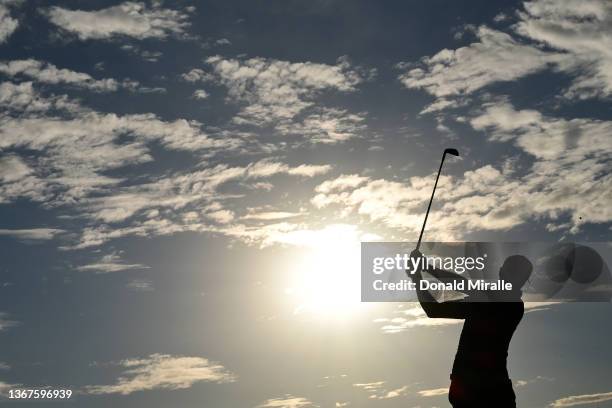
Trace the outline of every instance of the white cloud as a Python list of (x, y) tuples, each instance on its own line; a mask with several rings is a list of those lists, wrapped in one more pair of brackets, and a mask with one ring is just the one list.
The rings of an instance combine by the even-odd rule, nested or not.
[[(334, 205), (341, 205), (341, 215), (345, 216), (354, 211), (361, 215), (367, 216), (373, 221), (384, 221), (388, 226), (414, 229), (416, 230), (422, 221), (421, 216), (414, 211), (424, 202), (428, 199), (431, 192), (431, 184), (428, 178), (412, 177), (408, 183), (403, 183), (381, 179), (372, 179), (357, 175), (341, 175), (337, 179), (327, 180), (315, 188), (317, 194), (310, 200), (316, 208), (322, 208)], [(444, 181), (439, 187), (444, 189)]]
[[(254, 244), (265, 244), (286, 238), (283, 233), (288, 231), (273, 224), (262, 228), (248, 227), (238, 224), (231, 224), (235, 217), (234, 212), (225, 208), (218, 202), (225, 197), (216, 190), (227, 183), (261, 179), (277, 175), (284, 175), (298, 177), (313, 177), (330, 170), (331, 166), (311, 165), (301, 165), (293, 167), (286, 164), (269, 160), (262, 160), (243, 167), (233, 167), (222, 165), (190, 172), (177, 174), (146, 183), (114, 189), (103, 196), (80, 199), (80, 206), (84, 216), (109, 223), (121, 222), (130, 219), (129, 226), (117, 227), (103, 224), (83, 229), (80, 242), (72, 248), (82, 248), (99, 245), (109, 240), (126, 236), (150, 236), (172, 234), (184, 231), (221, 233)], [(215, 223), (204, 222), (204, 219)]]
[(189, 71), (180, 75), (182, 79), (188, 82), (201, 82), (212, 81), (215, 77), (211, 74), (206, 72), (202, 69), (198, 68), (194, 68)]
[(243, 220), (268, 221), (278, 220), (291, 218), (298, 217), (302, 215), (302, 213), (289, 212), (277, 211), (268, 211), (256, 212), (254, 211), (242, 217)]
[(519, 34), (558, 50), (566, 52), (569, 57), (563, 60), (557, 69), (577, 76), (570, 87), (566, 91), (565, 96), (571, 98), (608, 97), (612, 95), (612, 3), (606, 0), (575, 0), (560, 2), (548, 0), (525, 1), (525, 11), (520, 14), (520, 19), (516, 26), (516, 30)]
[(309, 165), (303, 164), (296, 167), (287, 169), (287, 173), (290, 175), (302, 177), (313, 177), (324, 174), (328, 173), (332, 169), (332, 165)]
[(477, 29), (476, 34), (478, 41), (455, 50), (444, 49), (433, 56), (423, 58), (420, 65), (400, 75), (399, 79), (407, 88), (423, 89), (436, 97), (441, 98), (428, 110), (437, 110), (457, 104), (446, 99), (449, 97), (469, 94), (492, 83), (502, 81), (511, 81), (543, 69), (549, 65), (560, 60), (563, 56), (559, 54), (542, 51), (534, 46), (521, 43), (506, 33), (482, 26)]
[(361, 176), (357, 174), (352, 174), (348, 175), (342, 175), (332, 180), (328, 180), (322, 183), (315, 188), (316, 192), (325, 194), (334, 192), (338, 191), (342, 191), (351, 188), (356, 188), (360, 186), (369, 181), (368, 177)]
[(164, 54), (160, 51), (155, 51), (143, 49), (139, 46), (134, 44), (124, 44), (119, 48), (131, 54), (142, 58), (148, 62), (157, 62)]
[(232, 221), (235, 217), (234, 213), (232, 211), (226, 210), (217, 210), (219, 211), (215, 211), (207, 213), (206, 216), (207, 217), (220, 224), (226, 224)]
[[(476, 130), (486, 130), (490, 141), (511, 143), (533, 158), (531, 166), (518, 173), (502, 163), (497, 168), (489, 164), (466, 172), (460, 176), (441, 176), (435, 200), (439, 207), (431, 212), (428, 222), (428, 236), (433, 239), (462, 239), (466, 234), (476, 231), (505, 231), (533, 220), (548, 221), (551, 229), (559, 227), (574, 233), (585, 223), (607, 223), (612, 221), (612, 211), (608, 203), (612, 200), (612, 176), (608, 170), (612, 154), (612, 122), (592, 119), (565, 119), (545, 116), (534, 110), (517, 110), (504, 100), (484, 105), (483, 111), (469, 121)], [(371, 222), (382, 222), (405, 233), (413, 233), (415, 238), (421, 226), (423, 209), (428, 201), (435, 175), (424, 177), (413, 177), (405, 183), (354, 175), (328, 180), (317, 187), (311, 201), (315, 207), (336, 209), (338, 217), (346, 217), (355, 213), (366, 217)]]
[[(400, 81), (408, 88), (422, 89), (439, 98), (421, 112), (433, 112), (462, 105), (461, 97), (474, 92), (496, 82), (511, 81), (548, 68), (574, 76), (571, 85), (563, 92), (566, 98), (608, 97), (612, 95), (612, 6), (607, 0), (576, 0), (561, 2), (546, 0), (524, 2), (524, 10), (517, 11), (518, 20), (511, 28), (512, 32), (508, 33), (481, 26), (475, 32), (478, 41), (454, 50), (444, 49), (430, 57), (424, 57), (419, 64), (399, 76)], [(409, 64), (398, 64), (399, 69), (405, 69)]]
[[(244, 167), (230, 167), (225, 164), (190, 172), (177, 174), (149, 183), (142, 183), (137, 185), (116, 189), (111, 193), (98, 198), (90, 198), (81, 202), (93, 218), (109, 222), (123, 221), (140, 211), (156, 208), (170, 208), (174, 210), (182, 209), (189, 204), (207, 204), (220, 197), (215, 189), (226, 183), (234, 181), (266, 178), (276, 175), (283, 174), (300, 177), (313, 177), (324, 173), (330, 170), (332, 166), (314, 165), (300, 165), (292, 167), (284, 163), (267, 160), (260, 160)], [(219, 206), (204, 215), (219, 222), (226, 223), (233, 219), (233, 213)]]
[(388, 390), (385, 386), (385, 381), (377, 381), (379, 382), (363, 383), (359, 383), (353, 384), (354, 387), (363, 389), (365, 391), (369, 394), (368, 398), (380, 400), (389, 399), (395, 398), (407, 395), (408, 390), (410, 386), (404, 386), (394, 389)]
[(556, 408), (562, 408), (574, 406), (596, 404), (601, 404), (612, 400), (612, 392), (607, 392), (601, 393), (579, 395), (575, 395), (557, 399), (550, 404), (551, 407)]
[(53, 192), (53, 204), (70, 204), (80, 197), (86, 197), (90, 192), (121, 183), (121, 179), (102, 174), (109, 170), (151, 161), (148, 144), (157, 142), (167, 149), (200, 152), (220, 149), (231, 150), (240, 145), (240, 141), (230, 136), (215, 139), (208, 136), (198, 122), (181, 119), (170, 122), (163, 121), (153, 114), (134, 114), (122, 116), (92, 111), (65, 97), (43, 97), (33, 89), (31, 83), (16, 85), (4, 82), (0, 87), (0, 103), (15, 114), (0, 114), (0, 150), (27, 149), (38, 152), (37, 160), (31, 160), (29, 165), (33, 171), (25, 182), (0, 185), (3, 200), (7, 201), (22, 197), (47, 202)]
[(194, 91), (193, 96), (194, 99), (199, 99), (197, 100), (205, 99), (209, 97), (209, 94), (203, 89), (198, 89)]
[(155, 3), (149, 8), (144, 3), (127, 1), (118, 5), (103, 9), (90, 11), (80, 10), (70, 10), (59, 7), (51, 7), (46, 13), (50, 21), (62, 29), (76, 34), (81, 40), (94, 39), (110, 39), (117, 36), (126, 36), (138, 39), (153, 38), (165, 38), (169, 36), (185, 36), (185, 31), (189, 25), (187, 13), (177, 10), (165, 9)]
[(525, 380), (517, 380), (514, 382), (514, 386), (517, 387), (523, 387), (538, 382), (545, 381), (549, 382), (554, 381), (554, 378), (547, 377), (539, 375), (531, 379)]
[(6, 0), (2, 0), (0, 3), (0, 44), (5, 43), (17, 28), (19, 24), (18, 20), (17, 20), (10, 15), (9, 6), (12, 4), (17, 3), (17, 1)]
[(307, 399), (302, 397), (296, 397), (288, 394), (283, 397), (279, 398), (275, 398), (269, 399), (260, 404), (255, 408), (310, 408), (319, 407), (316, 405)]
[[(349, 92), (354, 91), (356, 86), (364, 80), (364, 75), (342, 58), (336, 65), (321, 64), (312, 62), (294, 63), (274, 59), (254, 58), (245, 60), (227, 59), (217, 56), (206, 59), (218, 81), (228, 88), (229, 99), (242, 105), (240, 112), (234, 119), (235, 124), (248, 124), (260, 126), (272, 126), (282, 134), (297, 134), (316, 142), (337, 143), (352, 137), (363, 128), (363, 118), (361, 114), (351, 114), (341, 109), (326, 107), (315, 103), (316, 97), (327, 91)], [(205, 72), (193, 70), (183, 78), (196, 81)]]
[(348, 111), (334, 108), (320, 109), (300, 120), (292, 121), (284, 121), (278, 124), (276, 128), (280, 133), (290, 135), (298, 135), (308, 140), (312, 143), (322, 143), (333, 144), (343, 142), (357, 136), (361, 132), (366, 129), (365, 122), (365, 116), (362, 114), (349, 113)]
[(109, 92), (118, 90), (120, 87), (134, 90), (138, 88), (138, 82), (127, 80), (120, 82), (111, 78), (96, 80), (88, 74), (67, 69), (61, 69), (50, 63), (31, 59), (23, 60), (4, 61), (0, 62), (0, 72), (11, 77), (17, 77), (22, 76), (31, 78), (38, 82), (52, 84), (66, 84), (78, 87), (86, 88), (98, 92)]
[(423, 309), (419, 306), (415, 306), (407, 309), (394, 310), (395, 317), (376, 318), (373, 323), (382, 324), (381, 329), (382, 332), (388, 334), (395, 334), (407, 331), (412, 328), (417, 327), (434, 327), (461, 324), (464, 321), (460, 319), (445, 319), (431, 318), (427, 317)]
[[(514, 143), (519, 148), (537, 159), (528, 173), (524, 176), (511, 194), (507, 193), (508, 199), (514, 201), (515, 213), (527, 215), (544, 215), (554, 220), (564, 213), (571, 215), (571, 226), (575, 231), (583, 222), (603, 223), (612, 221), (612, 212), (608, 203), (612, 200), (612, 177), (608, 171), (609, 163), (612, 158), (612, 122), (592, 119), (565, 119), (545, 116), (534, 110), (515, 110), (513, 106), (503, 101), (485, 106), (484, 112), (470, 121), (475, 129), (487, 131), (491, 140)], [(521, 206), (526, 206), (530, 211), (520, 211)]]
[(422, 390), (418, 391), (418, 394), (423, 397), (433, 397), (440, 396), (448, 394), (448, 388), (438, 388), (434, 389), (430, 389)]
[(58, 235), (64, 233), (65, 231), (61, 229), (47, 228), (35, 228), (31, 229), (0, 229), (0, 236), (5, 236), (12, 237), (19, 240), (28, 241), (41, 241), (54, 239)]
[(0, 382), (0, 399), (4, 398), (8, 395), (8, 391), (12, 389), (22, 388), (23, 387), (19, 384), (12, 384), (1, 381)]
[(5, 110), (20, 114), (26, 114), (31, 115), (35, 113), (39, 114), (46, 111), (51, 110), (65, 111), (75, 113), (82, 109), (77, 102), (69, 99), (66, 95), (45, 97), (41, 96), (34, 88), (32, 82), (24, 82), (17, 84), (10, 82), (2, 82), (0, 85), (0, 104)]
[(0, 312), (0, 331), (5, 330), (8, 328), (13, 327), (18, 325), (19, 323), (10, 319), (7, 313), (3, 312)]
[(118, 253), (114, 252), (103, 256), (97, 261), (86, 265), (82, 265), (75, 268), (77, 270), (83, 272), (107, 273), (131, 270), (136, 270), (147, 269), (151, 267), (141, 264), (128, 264), (123, 261)]
[(382, 389), (385, 383), (385, 381), (376, 381), (378, 382), (362, 383), (357, 383), (353, 384), (354, 387), (359, 388), (360, 388), (369, 392), (374, 392), (378, 391)]
[(404, 386), (396, 389), (389, 390), (382, 394), (375, 397), (374, 396), (370, 396), (371, 399), (390, 399), (399, 397), (404, 396), (406, 395), (409, 387), (408, 386)]
[(225, 383), (235, 381), (235, 376), (227, 371), (222, 365), (212, 362), (205, 358), (197, 357), (175, 356), (160, 354), (153, 354), (145, 358), (123, 360), (117, 364), (125, 370), (113, 385), (93, 385), (84, 387), (83, 391), (88, 394), (98, 395), (103, 394), (117, 394), (126, 395), (136, 392), (158, 389), (175, 390), (190, 388), (196, 383), (205, 382)]
[(6, 156), (0, 157), (0, 181), (3, 183), (14, 182), (22, 179), (31, 173), (32, 169), (28, 166), (26, 162), (22, 160), (19, 156), (13, 155), (8, 155)]

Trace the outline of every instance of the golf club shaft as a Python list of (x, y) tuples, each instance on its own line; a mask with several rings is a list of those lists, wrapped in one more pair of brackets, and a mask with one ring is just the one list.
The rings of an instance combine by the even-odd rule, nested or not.
[(417, 252), (420, 248), (421, 242), (425, 228), (428, 217), (432, 203), (439, 178), (446, 154), (446, 150), (442, 157), (442, 158), (437, 175), (434, 186), (428, 206), (424, 221), (422, 227), (418, 240), (418, 242), (416, 248)]

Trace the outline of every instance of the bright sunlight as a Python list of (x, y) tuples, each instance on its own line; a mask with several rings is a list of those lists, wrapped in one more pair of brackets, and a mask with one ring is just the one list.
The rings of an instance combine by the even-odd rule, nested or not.
[(317, 231), (308, 231), (303, 237), (303, 244), (309, 248), (305, 253), (302, 259), (295, 264), (296, 272), (294, 280), (286, 292), (295, 299), (297, 305), (294, 310), (296, 314), (307, 313), (324, 318), (340, 318), (345, 319), (366, 308), (368, 304), (360, 303), (360, 242), (379, 238), (375, 235), (360, 233), (355, 226), (344, 224), (334, 224)]

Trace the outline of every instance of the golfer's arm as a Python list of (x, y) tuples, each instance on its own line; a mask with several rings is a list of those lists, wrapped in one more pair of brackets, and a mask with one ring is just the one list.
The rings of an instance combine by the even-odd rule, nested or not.
[(468, 304), (464, 302), (445, 302), (441, 303), (436, 301), (429, 291), (420, 289), (420, 282), (422, 279), (422, 275), (420, 270), (414, 271), (413, 279), (416, 284), (416, 288), (418, 300), (428, 317), (433, 318), (446, 318), (463, 319), (466, 317), (467, 313)]
[[(427, 272), (442, 282), (451, 282), (455, 281), (459, 282), (464, 281), (468, 281), (468, 279), (463, 276), (458, 274), (454, 272), (446, 271), (446, 270), (431, 268), (433, 269), (427, 269)], [(461, 292), (467, 293), (467, 290)], [(467, 288), (467, 284), (464, 284), (466, 288)]]

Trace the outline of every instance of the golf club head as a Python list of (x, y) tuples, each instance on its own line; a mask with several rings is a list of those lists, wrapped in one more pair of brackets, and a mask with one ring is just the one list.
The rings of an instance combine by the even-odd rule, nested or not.
[(457, 149), (452, 148), (448, 148), (444, 150), (444, 153), (445, 155), (448, 154), (455, 156), (459, 156), (459, 153)]

